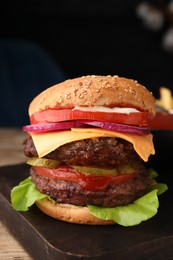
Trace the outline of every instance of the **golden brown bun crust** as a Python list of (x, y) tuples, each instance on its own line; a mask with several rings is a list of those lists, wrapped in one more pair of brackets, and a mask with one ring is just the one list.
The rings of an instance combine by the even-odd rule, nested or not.
[(47, 89), (38, 95), (31, 103), (29, 109), (29, 116), (35, 113), (43, 110), (52, 109), (71, 109), (75, 106), (94, 106), (117, 107), (133, 107), (138, 109), (141, 111), (148, 111), (153, 117), (155, 114), (155, 100), (151, 92), (148, 91), (145, 87), (134, 80), (116, 76), (94, 76), (85, 76), (73, 79), (66, 80), (66, 81), (53, 86)]
[(116, 224), (114, 221), (110, 220), (105, 220), (99, 219), (93, 216), (89, 211), (87, 207), (76, 207), (72, 205), (66, 204), (62, 204), (54, 203), (47, 199), (43, 199), (36, 202), (37, 207), (43, 212), (49, 216), (54, 218), (60, 220), (67, 222), (79, 224), (94, 225), (105, 225)]

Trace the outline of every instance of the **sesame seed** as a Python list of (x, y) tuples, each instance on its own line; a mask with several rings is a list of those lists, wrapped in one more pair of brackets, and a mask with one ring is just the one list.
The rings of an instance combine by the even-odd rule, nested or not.
[(76, 88), (73, 88), (74, 94), (76, 97), (78, 89), (79, 88), (74, 87)]
[(62, 96), (59, 96), (57, 100), (59, 104), (60, 103), (63, 101)]
[(78, 90), (77, 86), (76, 88), (75, 86), (73, 89), (74, 92), (77, 92)]
[(84, 96), (81, 92), (79, 95), (80, 100), (81, 99), (85, 98), (84, 97)]
[(104, 94), (99, 93), (98, 98), (101, 98), (103, 95)]
[(71, 99), (71, 93), (67, 92), (65, 96), (67, 99)]
[(84, 82), (87, 87), (88, 87), (92, 84), (92, 80), (85, 80)]
[(102, 88), (105, 89), (103, 88), (107, 89), (112, 88), (108, 81), (104, 81), (101, 86), (101, 88)]
[(102, 82), (104, 80), (102, 78), (98, 78), (97, 80), (98, 82)]
[(82, 82), (78, 82), (77, 85), (78, 86), (80, 87), (84, 84)]
[(85, 95), (88, 93), (86, 92), (88, 91), (84, 90), (81, 92)]
[(110, 83), (106, 80), (105, 79), (102, 83), (103, 86), (105, 86)]
[(118, 97), (119, 100), (122, 100), (123, 99), (123, 95), (121, 94), (119, 94)]

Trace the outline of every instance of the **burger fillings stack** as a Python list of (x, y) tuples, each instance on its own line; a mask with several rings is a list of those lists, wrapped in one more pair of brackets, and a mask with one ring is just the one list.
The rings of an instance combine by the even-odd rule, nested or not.
[(158, 184), (154, 179), (157, 174), (153, 171), (147, 172), (144, 163), (148, 161), (149, 156), (155, 153), (151, 134), (148, 125), (150, 121), (155, 115), (155, 100), (151, 93), (143, 86), (134, 80), (116, 76), (84, 76), (79, 78), (71, 79), (51, 87), (42, 92), (31, 102), (29, 109), (30, 125), (23, 127), (23, 130), (28, 132), (28, 136), (24, 142), (24, 152), (29, 159), (27, 163), (31, 165), (29, 177), (11, 190), (11, 197), (12, 205), (16, 210), (25, 211), (35, 203), (40, 210), (51, 217), (68, 222), (83, 224), (104, 225), (117, 223), (124, 226), (136, 225), (154, 216), (157, 212), (159, 205), (158, 196), (168, 188), (165, 184)]

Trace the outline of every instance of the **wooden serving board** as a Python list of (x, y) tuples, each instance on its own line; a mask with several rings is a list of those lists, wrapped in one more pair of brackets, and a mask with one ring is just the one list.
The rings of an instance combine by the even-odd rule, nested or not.
[(169, 184), (169, 190), (160, 197), (160, 206), (158, 214), (150, 220), (133, 227), (123, 227), (118, 225), (108, 226), (90, 226), (71, 224), (56, 220), (47, 216), (41, 212), (34, 206), (27, 212), (18, 212), (13, 209), (10, 203), (10, 189), (29, 175), (29, 167), (23, 163), (19, 165), (9, 166), (0, 168), (0, 217), (2, 221), (7, 227), (12, 235), (17, 239), (34, 259), (83, 259), (141, 259), (173, 259), (173, 188), (173, 181), (169, 170), (161, 177), (161, 181)]

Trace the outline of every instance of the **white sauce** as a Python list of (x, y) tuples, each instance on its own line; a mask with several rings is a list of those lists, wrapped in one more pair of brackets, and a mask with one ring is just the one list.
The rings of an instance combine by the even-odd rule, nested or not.
[(116, 113), (114, 112), (119, 113), (123, 113), (127, 114), (132, 113), (140, 112), (140, 111), (134, 108), (124, 108), (118, 107), (110, 108), (102, 106), (99, 106), (87, 107), (76, 106), (72, 109), (75, 110), (85, 111), (92, 112), (101, 112)]

